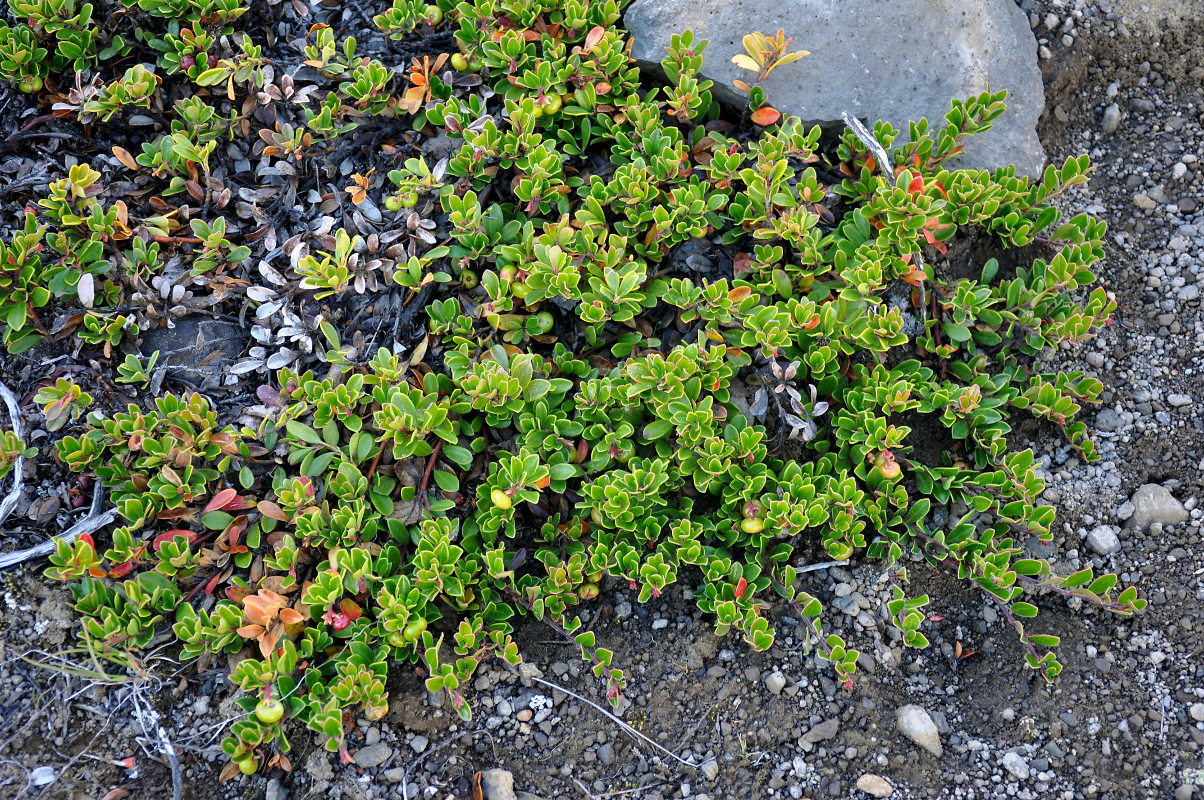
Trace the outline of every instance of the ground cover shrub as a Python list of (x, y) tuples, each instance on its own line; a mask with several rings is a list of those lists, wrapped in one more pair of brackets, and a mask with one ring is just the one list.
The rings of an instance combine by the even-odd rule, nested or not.
[[(188, 657), (204, 662), (251, 647), (232, 674), (245, 712), (223, 744), (230, 774), (289, 764), (289, 733), (301, 722), (344, 758), (347, 715), (383, 716), (389, 665), (412, 662), (466, 719), (473, 705), (462, 689), (485, 658), (519, 663), (513, 625), (531, 615), (574, 643), (617, 705), (624, 673), (576, 613), (605, 587), (629, 587), (644, 602), (686, 579), (720, 636), (736, 631), (754, 650), (771, 646), (773, 602), (789, 603), (822, 663), (850, 686), (858, 651), (824, 630), (821, 602), (803, 590), (798, 571), (816, 560), (880, 559), (893, 586), (889, 617), (909, 646), (925, 647), (925, 597), (906, 592), (910, 556), (953, 570), (994, 602), (1025, 645), (1027, 664), (1048, 680), (1058, 675), (1057, 638), (1028, 630), (1035, 595), (1060, 594), (1128, 615), (1145, 604), (1113, 575), (1058, 574), (1022, 546), (1031, 537), (1050, 543), (1054, 509), (1043, 504), (1032, 452), (1008, 446), (1013, 416), (1026, 413), (1056, 426), (1087, 461), (1096, 456), (1077, 413), (1103, 386), (1083, 373), (1042, 373), (1034, 357), (1050, 347), (1082, 341), (1107, 322), (1114, 305), (1090, 272), (1103, 253), (1104, 225), (1083, 214), (1065, 220), (1050, 200), (1088, 177), (1087, 158), (1071, 159), (1032, 182), (1007, 167), (990, 172), (949, 167), (965, 142), (1005, 111), (1003, 91), (955, 101), (942, 123), (915, 122), (887, 164), (853, 131), (831, 140), (774, 110), (757, 81), (801, 56), (782, 35), (747, 37), (748, 107), (738, 122), (724, 116), (699, 73), (706, 44), (683, 32), (666, 51), (663, 86), (642, 78), (629, 59), (617, 2), (558, 0), (396, 2), (374, 21), (391, 40), (451, 30), (457, 51), (416, 57), (402, 78), (320, 24), (298, 55), (317, 78), (276, 77), (258, 44), (233, 32), (242, 4), (139, 1), (148, 24), (119, 46), (151, 57), (158, 71), (129, 66), (66, 101), (62, 111), (99, 126), (146, 105), (170, 83), (195, 94), (167, 105), (171, 130), (113, 156), (155, 194), (151, 200), (110, 199), (92, 166), (72, 166), (0, 251), (5, 342), (15, 353), (50, 335), (35, 309), (79, 307), (79, 339), (109, 355), (131, 329), (157, 324), (190, 295), (246, 304), (259, 342), (307, 341), (303, 355), (254, 353), (232, 371), (264, 376), (239, 419), (226, 419), (198, 392), (168, 393), (121, 411), (84, 413), (92, 399), (68, 379), (39, 392), (62, 464), (100, 479), (121, 519), (106, 548), (89, 534), (59, 546), (48, 574), (71, 582), (89, 648), (100, 656), (140, 647), (170, 625)], [(342, 226), (278, 245), (267, 212), (247, 235), (221, 215), (234, 195), (210, 168), (222, 138), (258, 136), (257, 154), (295, 176), (380, 118), (455, 142), (449, 157), (435, 161), (373, 135), (364, 139), (394, 160), (386, 174), (356, 173), (329, 203), (357, 209), (372, 195), (405, 226), (406, 238), (391, 245)], [(107, 53), (35, 25), (0, 28), (0, 70), (24, 89), (62, 74), (64, 52), (103, 66)], [(389, 291), (419, 306), (429, 331), (406, 349), (339, 334), (351, 298)], [(1004, 271), (994, 259), (954, 276), (939, 258), (953, 238), (975, 234), (1041, 253), (1030, 264)], [(144, 385), (155, 362), (127, 353), (116, 380)], [(916, 455), (916, 435), (945, 443), (934, 457)], [(53, 35), (60, 57), (21, 55)], [(268, 109), (274, 122), (253, 132), (246, 109)], [(880, 122), (871, 135), (889, 148), (901, 133)]]

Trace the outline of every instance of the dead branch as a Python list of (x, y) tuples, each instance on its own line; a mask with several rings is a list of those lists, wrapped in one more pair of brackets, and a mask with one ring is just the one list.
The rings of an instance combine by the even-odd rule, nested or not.
[(116, 517), (116, 509), (110, 509), (102, 513), (100, 511), (104, 495), (101, 482), (97, 479), (92, 502), (88, 516), (82, 519), (62, 534), (27, 549), (0, 555), (0, 571), (31, 559), (45, 556), (55, 551), (59, 541), (70, 543), (79, 535), (93, 532), (114, 521)]
[[(4, 521), (14, 509), (23, 491), (23, 474), (24, 456), (20, 453), (12, 466), (13, 484), (12, 489), (0, 504), (0, 524)], [(13, 432), (19, 440), (24, 441), (20, 411), (15, 397), (11, 391), (4, 383), (0, 381), (0, 394), (3, 398), (10, 417)]]

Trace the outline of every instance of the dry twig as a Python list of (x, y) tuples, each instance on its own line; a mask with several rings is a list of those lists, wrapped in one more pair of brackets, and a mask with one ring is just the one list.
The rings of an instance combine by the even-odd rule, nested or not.
[(531, 676), (531, 680), (562, 692), (590, 706), (607, 717), (623, 731), (632, 737), (643, 741), (671, 758), (683, 766), (693, 769), (698, 769), (698, 765), (692, 763), (678, 756), (648, 737), (638, 731), (598, 704), (566, 688), (536, 676)]
[[(887, 152), (866, 127), (850, 112), (846, 110), (842, 114), (842, 119), (864, 145), (869, 148), (888, 183), (893, 188), (896, 184), (895, 175), (890, 166), (890, 161)], [(920, 297), (920, 308), (925, 327), (927, 323), (927, 303), (925, 283), (922, 279), (919, 283)], [(914, 255), (917, 268), (923, 272), (925, 265), (922, 254), (917, 251)]]
[(95, 485), (94, 493), (88, 516), (82, 519), (62, 534), (32, 547), (16, 552), (0, 555), (0, 570), (19, 564), (27, 560), (48, 555), (55, 551), (58, 541), (71, 542), (78, 536), (85, 533), (91, 533), (112, 522), (116, 517), (116, 509), (110, 509), (101, 514), (100, 509), (104, 495), (101, 483), (98, 479)]
[[(12, 467), (13, 483), (12, 489), (0, 504), (0, 524), (4, 521), (14, 509), (20, 498), (23, 488), (23, 473), (24, 455), (18, 455)], [(11, 422), (13, 432), (19, 440), (24, 441), (20, 411), (15, 397), (11, 391), (4, 383), (0, 381), (0, 393), (5, 403)]]

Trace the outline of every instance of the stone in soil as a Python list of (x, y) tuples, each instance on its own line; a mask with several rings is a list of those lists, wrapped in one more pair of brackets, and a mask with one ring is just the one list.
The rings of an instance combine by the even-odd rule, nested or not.
[[(700, 77), (714, 80), (713, 93), (719, 101), (743, 108), (748, 100), (732, 86), (735, 79), (751, 82), (756, 75), (731, 63), (732, 56), (746, 52), (740, 39), (751, 30), (772, 33), (785, 25), (794, 38), (788, 49), (810, 51), (805, 59), (780, 67), (760, 83), (776, 109), (809, 122), (839, 124), (844, 110), (872, 125), (882, 119), (905, 133), (909, 122), (925, 117), (935, 129), (941, 127), (952, 98), (965, 98), (999, 86), (1008, 88), (1007, 112), (993, 122), (991, 130), (968, 139), (958, 166), (987, 169), (1014, 163), (1020, 175), (1039, 176), (1046, 158), (1035, 128), (1045, 103), (1035, 40), (1025, 15), (1012, 0), (851, 0), (839, 3), (821, 0), (637, 0), (624, 15), (633, 40), (632, 55), (642, 68), (657, 70), (672, 36), (688, 29), (709, 43)], [(902, 145), (908, 137), (903, 134), (894, 144)], [(922, 46), (927, 42), (941, 42), (939, 47)]]
[(362, 748), (355, 753), (354, 758), (356, 764), (362, 767), (371, 768), (379, 766), (389, 759), (393, 755), (393, 750), (388, 744), (381, 743)]
[(775, 671), (765, 678), (765, 685), (768, 691), (775, 696), (780, 694), (787, 684), (787, 680), (783, 674), (779, 671)]
[(1108, 525), (1099, 525), (1087, 535), (1086, 542), (1089, 548), (1094, 552), (1101, 555), (1110, 555), (1119, 551), (1121, 545), (1115, 529)]
[(1164, 486), (1157, 484), (1145, 484), (1136, 490), (1130, 500), (1135, 510), (1127, 521), (1127, 525), (1143, 532), (1152, 524), (1156, 522), (1166, 526), (1180, 524), (1188, 520), (1188, 512), (1180, 502)]
[(831, 718), (820, 723), (809, 730), (804, 737), (804, 741), (814, 744), (832, 738), (837, 734), (839, 727), (839, 720), (836, 718)]
[(500, 769), (491, 769), (481, 772), (481, 786), (484, 800), (516, 800), (513, 775), (508, 771)]
[(1002, 757), (1001, 762), (1002, 766), (1013, 776), (1019, 780), (1027, 780), (1030, 774), (1030, 767), (1023, 757), (1013, 751), (1009, 751)]
[(865, 773), (856, 781), (856, 787), (858, 790), (876, 798), (884, 798), (889, 796), (893, 791), (892, 785), (884, 778), (878, 775), (871, 773)]
[(943, 748), (937, 728), (927, 711), (917, 705), (909, 704), (897, 710), (897, 722), (900, 732), (932, 754), (939, 757), (943, 754)]

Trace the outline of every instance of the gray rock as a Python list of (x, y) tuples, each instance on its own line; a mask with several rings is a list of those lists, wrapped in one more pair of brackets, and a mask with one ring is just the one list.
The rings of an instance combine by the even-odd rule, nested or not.
[(926, 710), (916, 705), (910, 704), (897, 710), (897, 725), (902, 734), (934, 755), (939, 757), (944, 753), (937, 728)]
[(1193, 399), (1188, 395), (1180, 393), (1173, 393), (1167, 396), (1167, 402), (1172, 406), (1177, 408), (1191, 405)]
[(1023, 757), (1014, 751), (1010, 751), (1005, 753), (1001, 760), (1001, 764), (1011, 775), (1019, 780), (1027, 780), (1030, 774), (1030, 767)]
[(1106, 108), (1103, 114), (1101, 129), (1104, 133), (1109, 134), (1113, 133), (1118, 129), (1121, 116), (1120, 108), (1117, 104), (1113, 103)]
[(542, 671), (536, 665), (523, 661), (518, 666), (518, 671), (522, 685), (528, 687), (536, 686), (534, 679), (543, 677)]
[(420, 735), (414, 737), (410, 742), (411, 749), (417, 754), (423, 753), (429, 744), (429, 740), (425, 737)]
[(616, 757), (614, 750), (613, 745), (608, 742), (599, 747), (597, 753), (598, 759), (604, 766), (608, 766), (614, 763)]
[(787, 679), (781, 672), (776, 670), (765, 678), (765, 685), (768, 691), (775, 696), (780, 694), (787, 684)]
[(229, 366), (240, 357), (247, 342), (247, 332), (238, 324), (192, 315), (176, 321), (173, 328), (164, 327), (147, 330), (142, 335), (141, 350), (148, 354), (158, 350), (161, 354), (155, 368), (170, 367), (169, 373), (209, 389), (221, 385)]
[(878, 775), (871, 773), (865, 773), (856, 781), (856, 787), (858, 790), (876, 798), (884, 798), (889, 796), (893, 791), (893, 786), (884, 778)]
[(704, 778), (708, 781), (713, 781), (717, 778), (719, 771), (718, 765), (715, 759), (711, 758), (702, 764), (700, 768)]
[(481, 788), (485, 800), (516, 800), (513, 775), (508, 771), (500, 769), (490, 769), (481, 772)]
[(371, 768), (379, 766), (389, 759), (393, 755), (393, 750), (388, 744), (381, 743), (362, 748), (355, 753), (354, 759), (356, 764), (362, 767)]
[(303, 769), (315, 786), (321, 785), (326, 786), (333, 777), (333, 772), (329, 758), (324, 750), (319, 748), (311, 752), (303, 764)]
[(1192, 719), (1198, 722), (1204, 722), (1204, 703), (1196, 702), (1189, 709), (1189, 714)]
[[(845, 109), (870, 124), (883, 119), (904, 133), (895, 144), (904, 144), (909, 122), (926, 116), (933, 128), (941, 127), (951, 99), (976, 95), (991, 87), (1007, 87), (1007, 111), (988, 132), (970, 138), (959, 166), (984, 169), (1016, 163), (1018, 174), (1039, 176), (1046, 158), (1034, 128), (1044, 107), (1044, 92), (1037, 60), (1037, 46), (1024, 13), (1010, 0), (896, 0), (890, 3), (862, 0), (835, 3), (830, 0), (638, 0), (626, 11), (625, 22), (633, 38), (632, 55), (642, 68), (658, 71), (671, 37), (688, 29), (699, 39), (710, 40), (701, 76), (715, 81), (712, 92), (719, 101), (743, 107), (747, 98), (733, 87), (733, 79), (749, 81), (752, 74), (730, 62), (733, 55), (745, 52), (740, 39), (749, 31), (775, 32), (782, 27), (793, 39), (790, 49), (811, 51), (808, 57), (780, 68), (760, 83), (774, 107), (811, 123), (838, 125)], [(917, 43), (941, 41), (940, 48), (923, 47)]]
[(1174, 794), (1175, 800), (1192, 800), (1194, 792), (1194, 787), (1189, 784), (1184, 784), (1177, 787)]
[(1134, 507), (1134, 512), (1127, 522), (1127, 526), (1144, 531), (1153, 523), (1158, 522), (1165, 526), (1184, 523), (1188, 518), (1188, 513), (1182, 504), (1163, 486), (1156, 484), (1145, 484), (1136, 490), (1130, 500)]
[(1116, 530), (1110, 525), (1101, 525), (1094, 528), (1088, 535), (1086, 539), (1087, 546), (1094, 552), (1100, 555), (1110, 555), (1120, 550), (1120, 542)]
[(837, 735), (839, 728), (839, 720), (836, 718), (830, 718), (811, 728), (804, 736), (804, 741), (811, 743), (816, 743), (832, 738)]
[(278, 780), (273, 779), (268, 782), (265, 792), (265, 800), (287, 800), (287, 792), (282, 786)]
[(1096, 427), (1103, 431), (1115, 431), (1119, 429), (1123, 423), (1119, 414), (1113, 408), (1105, 408), (1100, 410), (1096, 416)]

